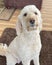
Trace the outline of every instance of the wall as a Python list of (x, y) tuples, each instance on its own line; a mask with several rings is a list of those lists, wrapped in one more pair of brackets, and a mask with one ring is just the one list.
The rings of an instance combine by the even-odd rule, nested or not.
[(42, 10), (41, 10), (43, 22), (43, 29), (46, 30), (52, 31), (52, 0), (43, 0), (42, 5)]

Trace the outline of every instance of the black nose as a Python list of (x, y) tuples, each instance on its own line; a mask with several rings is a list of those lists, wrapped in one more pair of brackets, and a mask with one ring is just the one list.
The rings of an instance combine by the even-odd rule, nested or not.
[(30, 23), (33, 24), (35, 23), (35, 20), (30, 20)]

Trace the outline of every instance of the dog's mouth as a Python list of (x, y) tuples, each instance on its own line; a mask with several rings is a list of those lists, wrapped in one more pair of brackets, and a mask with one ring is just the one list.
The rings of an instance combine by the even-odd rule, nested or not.
[(38, 24), (31, 24), (31, 25), (27, 27), (27, 29), (28, 31), (37, 30)]

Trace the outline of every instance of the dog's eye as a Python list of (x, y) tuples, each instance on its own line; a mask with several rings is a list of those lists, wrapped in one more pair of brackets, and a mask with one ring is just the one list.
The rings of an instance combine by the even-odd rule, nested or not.
[(27, 16), (27, 13), (25, 13), (24, 16)]
[(35, 15), (39, 14), (36, 12), (35, 12), (34, 11)]

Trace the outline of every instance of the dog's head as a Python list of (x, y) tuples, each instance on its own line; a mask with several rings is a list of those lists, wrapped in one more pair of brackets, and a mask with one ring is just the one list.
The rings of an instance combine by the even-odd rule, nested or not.
[(17, 20), (16, 26), (17, 34), (19, 34), (23, 31), (28, 31), (39, 30), (40, 33), (42, 26), (42, 20), (40, 11), (37, 9), (35, 5), (27, 5), (29, 6), (25, 6), (22, 10), (18, 17), (18, 22)]

